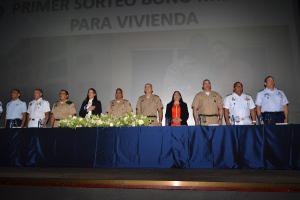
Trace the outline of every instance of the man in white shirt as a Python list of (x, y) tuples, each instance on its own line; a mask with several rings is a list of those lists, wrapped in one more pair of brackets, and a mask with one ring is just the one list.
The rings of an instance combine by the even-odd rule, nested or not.
[(31, 128), (45, 128), (49, 118), (50, 108), (50, 106), (49, 102), (43, 99), (43, 91), (40, 89), (35, 89), (34, 92), (34, 100), (29, 103), (27, 112), (28, 114), (28, 127)]
[(224, 100), (224, 111), (225, 121), (227, 125), (247, 125), (256, 124), (256, 120), (255, 105), (253, 100), (251, 96), (244, 93), (243, 92), (243, 84), (240, 82), (235, 82), (233, 88), (233, 92), (232, 94), (227, 96)]
[(262, 119), (263, 123), (266, 124), (287, 123), (288, 123), (288, 100), (284, 92), (275, 88), (275, 81), (273, 77), (268, 75), (265, 79), (265, 89), (261, 91), (257, 94), (256, 102), (257, 108), (257, 113), (260, 119)]
[(26, 103), (22, 101), (19, 99), (21, 94), (20, 90), (16, 89), (12, 89), (14, 90), (11, 90), (11, 101), (7, 103), (6, 108), (5, 127), (8, 128), (23, 127), (25, 126), (26, 118), (26, 112), (27, 108)]

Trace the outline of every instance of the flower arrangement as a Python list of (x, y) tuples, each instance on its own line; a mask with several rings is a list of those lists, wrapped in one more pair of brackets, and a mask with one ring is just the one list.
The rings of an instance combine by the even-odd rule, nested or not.
[(133, 113), (129, 113), (118, 117), (116, 117), (109, 115), (93, 115), (89, 117), (83, 118), (74, 116), (66, 119), (61, 120), (59, 123), (59, 127), (64, 128), (69, 128), (90, 127), (122, 127), (149, 126), (151, 122), (151, 121), (148, 117), (141, 115), (136, 115)]

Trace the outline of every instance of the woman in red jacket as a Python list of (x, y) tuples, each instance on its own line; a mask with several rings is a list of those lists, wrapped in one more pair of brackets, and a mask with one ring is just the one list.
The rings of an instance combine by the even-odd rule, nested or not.
[(166, 121), (166, 125), (169, 126), (176, 126), (187, 125), (187, 121), (189, 117), (189, 114), (187, 104), (184, 102), (183, 101), (181, 94), (179, 91), (175, 91), (173, 94), (171, 102), (167, 105), (166, 113), (165, 115)]

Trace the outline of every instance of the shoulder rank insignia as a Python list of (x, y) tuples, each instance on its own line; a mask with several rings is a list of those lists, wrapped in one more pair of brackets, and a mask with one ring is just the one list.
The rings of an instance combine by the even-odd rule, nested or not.
[(65, 102), (67, 103), (65, 104), (71, 105), (73, 102), (69, 100)]

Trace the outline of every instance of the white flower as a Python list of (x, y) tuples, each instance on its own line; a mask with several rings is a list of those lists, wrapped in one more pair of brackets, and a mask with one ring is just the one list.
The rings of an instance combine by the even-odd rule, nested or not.
[(133, 126), (131, 127), (150, 125), (149, 120), (146, 116), (140, 115), (135, 115), (134, 113), (130, 113), (119, 117), (115, 117), (108, 115), (100, 114), (102, 115), (94, 115), (88, 116), (85, 118), (78, 117), (74, 116), (71, 116), (68, 118), (60, 121), (59, 126), (62, 127), (76, 128), (77, 127), (98, 127), (96, 126), (103, 127), (107, 127), (105, 126), (111, 127), (118, 126), (116, 127), (125, 126)]

